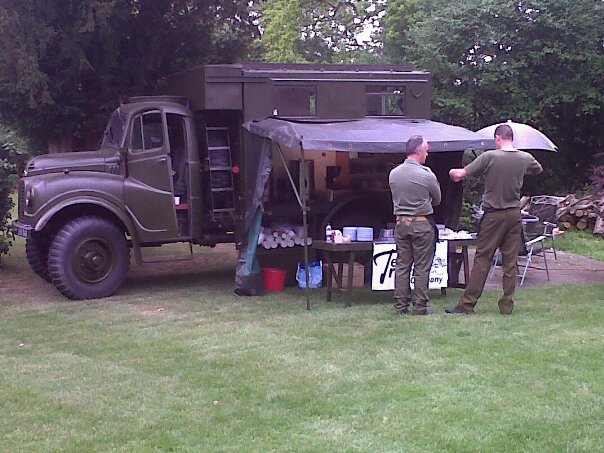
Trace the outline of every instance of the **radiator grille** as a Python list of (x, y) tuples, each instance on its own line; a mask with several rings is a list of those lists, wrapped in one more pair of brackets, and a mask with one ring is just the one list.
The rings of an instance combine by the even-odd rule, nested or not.
[(20, 219), (23, 214), (25, 206), (25, 182), (22, 180), (19, 181), (18, 198), (18, 212)]

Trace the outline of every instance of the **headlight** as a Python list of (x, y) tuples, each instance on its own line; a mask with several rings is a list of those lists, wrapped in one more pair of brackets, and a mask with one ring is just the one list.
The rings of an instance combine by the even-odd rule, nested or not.
[(33, 187), (29, 187), (26, 192), (25, 197), (25, 204), (28, 208), (29, 207), (33, 204), (32, 203), (34, 196), (34, 189)]

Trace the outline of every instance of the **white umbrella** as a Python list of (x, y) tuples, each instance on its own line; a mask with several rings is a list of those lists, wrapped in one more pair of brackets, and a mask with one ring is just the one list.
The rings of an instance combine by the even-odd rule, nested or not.
[(511, 127), (514, 135), (514, 145), (517, 149), (526, 150), (537, 150), (556, 151), (557, 147), (547, 136), (538, 130), (526, 124), (513, 122), (509, 119), (506, 123), (502, 123), (491, 125), (477, 131), (476, 133), (487, 138), (493, 138), (496, 127), (502, 124), (506, 124)]

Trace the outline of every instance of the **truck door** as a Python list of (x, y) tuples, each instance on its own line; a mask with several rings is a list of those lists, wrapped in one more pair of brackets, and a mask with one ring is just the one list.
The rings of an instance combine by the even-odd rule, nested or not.
[(124, 190), (125, 204), (139, 228), (141, 242), (148, 242), (159, 241), (177, 237), (178, 233), (174, 200), (172, 176), (172, 165), (169, 153), (169, 146), (166, 137), (167, 130), (164, 116), (160, 110), (154, 109), (135, 115), (131, 125), (130, 138), (127, 157), (128, 167)]

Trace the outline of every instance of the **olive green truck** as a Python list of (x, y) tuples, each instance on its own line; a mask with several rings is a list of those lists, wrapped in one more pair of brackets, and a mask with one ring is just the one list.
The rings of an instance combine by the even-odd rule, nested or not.
[[(27, 164), (18, 188), (18, 218), (13, 224), (13, 232), (26, 238), (26, 254), (32, 269), (69, 299), (90, 299), (106, 297), (116, 292), (128, 274), (131, 250), (137, 264), (144, 264), (142, 248), (180, 242), (210, 247), (220, 243), (239, 243), (242, 238), (237, 228), (244, 214), (245, 188), (240, 176), (247, 170), (244, 122), (272, 117), (300, 120), (341, 120), (369, 117), (430, 119), (431, 75), (405, 66), (282, 65), (280, 64), (203, 65), (169, 78), (163, 96), (135, 97), (120, 105), (110, 117), (98, 150), (35, 156)], [(387, 172), (403, 159), (400, 154), (380, 156), (338, 152), (308, 154), (306, 164), (310, 235), (322, 238), (327, 222), (336, 228), (346, 225), (370, 225), (377, 231), (393, 219)], [(264, 223), (283, 218), (299, 225), (301, 217), (286, 169), (296, 178), (300, 173), (301, 158), (290, 151), (282, 162), (276, 162), (263, 199), (266, 209)], [(438, 222), (453, 224), (458, 220), (462, 194), (447, 183), (446, 171), (461, 162), (461, 152), (440, 153), (432, 162), (449, 206), (436, 212)]]

